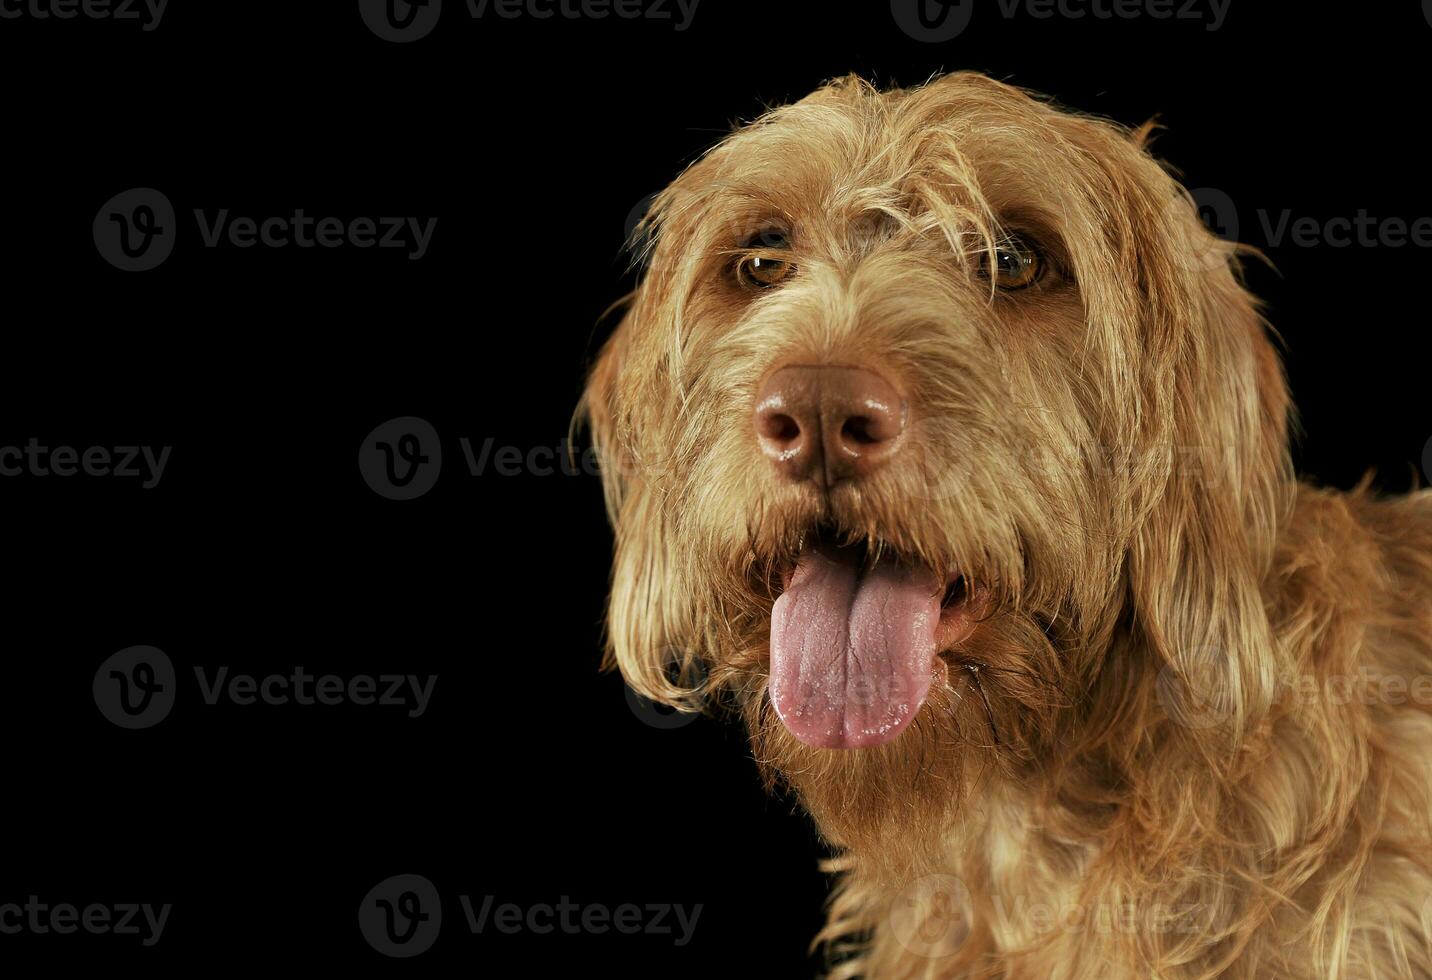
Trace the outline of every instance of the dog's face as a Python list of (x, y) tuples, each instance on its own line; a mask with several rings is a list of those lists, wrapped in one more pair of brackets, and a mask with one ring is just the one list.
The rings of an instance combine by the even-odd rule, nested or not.
[(1148, 701), (1159, 665), (1218, 672), (1232, 717), (1254, 710), (1268, 678), (1238, 655), (1249, 627), (1237, 614), (1256, 594), (1284, 472), (1285, 399), (1279, 367), (1224, 245), (1204, 230), (1188, 197), (1141, 148), (1142, 135), (1061, 111), (984, 77), (957, 74), (915, 90), (879, 93), (854, 80), (834, 84), (735, 133), (660, 194), (651, 211), (643, 283), (594, 370), (585, 403), (601, 453), (618, 545), (608, 629), (613, 656), (634, 688), (652, 698), (691, 706), (693, 685), (734, 699), (750, 726), (758, 758), (795, 788), (831, 838), (845, 844), (942, 834), (977, 774), (1011, 775), (1050, 764), (1075, 741), (1110, 739), (1115, 717)]

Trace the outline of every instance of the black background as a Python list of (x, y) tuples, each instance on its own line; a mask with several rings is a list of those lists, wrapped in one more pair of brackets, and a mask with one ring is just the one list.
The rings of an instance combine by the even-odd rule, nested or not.
[[(4, 100), (4, 355), (0, 362), (0, 446), (173, 446), (163, 481), (25, 476), (0, 478), (4, 561), (3, 851), (0, 901), (174, 903), (163, 939), (150, 949), (122, 936), (0, 935), (0, 960), (91, 958), (172, 974), (291, 965), (429, 972), (600, 969), (627, 976), (812, 974), (805, 947), (823, 918), (818, 840), (789, 802), (764, 794), (740, 731), (709, 719), (663, 729), (630, 710), (619, 678), (597, 672), (610, 542), (596, 480), (589, 476), (469, 476), (458, 440), (554, 448), (564, 436), (605, 308), (633, 285), (622, 246), (634, 208), (730, 126), (847, 71), (910, 85), (940, 70), (976, 68), (1132, 125), (1157, 114), (1168, 129), (1156, 145), (1195, 188), (1216, 188), (1236, 205), (1242, 240), (1263, 248), (1278, 268), (1250, 274), (1288, 348), (1287, 365), (1305, 429), (1296, 457), (1307, 478), (1347, 488), (1371, 468), (1390, 491), (1411, 487), (1431, 429), (1426, 412), (1426, 248), (1273, 244), (1257, 216), (1418, 218), (1432, 213), (1423, 133), (1431, 26), (1416, 2), (1383, 5), (1369, 22), (1338, 8), (1232, 0), (1226, 21), (999, 16), (997, 3), (977, 3), (971, 27), (945, 44), (905, 36), (886, 4), (703, 1), (685, 31), (664, 20), (472, 18), (453, 0), (429, 37), (404, 45), (377, 39), (351, 3), (227, 4), (174, 1), (157, 30), (109, 20), (0, 19), (0, 91)], [(438, 674), (432, 707), (418, 720), (393, 707), (203, 705), (192, 668), (286, 674), (298, 663), (311, 673)], [(254, 215), (438, 217), (430, 252), (419, 262), (396, 250), (201, 247), (192, 209)], [(659, 936), (466, 934), (457, 895), (508, 901), (703, 905), (689, 945)], [(442, 893), (447, 921), (434, 948), (416, 960), (386, 960), (363, 942), (356, 909), (370, 887), (399, 872), (426, 875)], [(96, 710), (90, 681), (107, 655), (136, 643), (162, 647), (181, 674), (174, 713), (152, 729), (123, 732)], [(90, 225), (109, 197), (134, 186), (161, 189), (180, 214), (175, 253), (153, 272), (121, 273), (98, 255)], [(382, 421), (409, 414), (429, 420), (443, 438), (444, 473), (426, 496), (398, 503), (371, 492), (356, 467), (359, 444)]]

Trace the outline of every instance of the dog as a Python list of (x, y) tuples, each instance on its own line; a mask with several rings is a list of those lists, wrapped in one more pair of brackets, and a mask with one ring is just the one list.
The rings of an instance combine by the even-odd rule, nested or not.
[(679, 709), (735, 711), (771, 788), (792, 793), (817, 824), (838, 877), (819, 944), (833, 978), (1429, 978), (1432, 964), (1432, 493), (1383, 499), (1369, 485), (1338, 493), (1299, 482), (1289, 459), (1292, 410), (1280, 358), (1241, 270), (1248, 252), (1208, 232), (1191, 197), (1148, 151), (1151, 133), (1081, 114), (977, 73), (957, 73), (894, 91), (845, 77), (734, 131), (655, 198), (640, 232), (641, 280), (592, 366), (579, 410), (593, 434), (615, 541), (606, 656), (638, 694)]

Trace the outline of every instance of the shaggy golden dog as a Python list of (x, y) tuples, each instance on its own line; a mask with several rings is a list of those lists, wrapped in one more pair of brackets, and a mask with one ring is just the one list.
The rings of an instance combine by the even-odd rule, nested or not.
[(962, 73), (894, 92), (846, 78), (740, 129), (686, 170), (652, 205), (641, 284), (593, 370), (583, 406), (601, 454), (616, 551), (608, 622), (610, 658), (641, 695), (689, 710), (721, 703), (742, 714), (763, 771), (796, 794), (834, 850), (839, 880), (823, 940), (834, 976), (1056, 978), (1428, 978), (1432, 963), (1432, 494), (1387, 500), (1300, 485), (1289, 466), (1289, 400), (1279, 360), (1239, 272), (1237, 250), (1206, 232), (1188, 195), (1145, 150), (1146, 132), (1067, 112), (988, 78)]

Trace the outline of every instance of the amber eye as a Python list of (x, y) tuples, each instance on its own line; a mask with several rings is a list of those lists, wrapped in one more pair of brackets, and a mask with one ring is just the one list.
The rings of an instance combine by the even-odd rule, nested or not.
[(1029, 286), (1039, 279), (1044, 269), (1044, 260), (1037, 250), (1023, 239), (1010, 237), (996, 245), (992, 253), (987, 251), (981, 253), (981, 275), (992, 280), (999, 289), (1016, 290)]
[(743, 285), (765, 288), (776, 285), (786, 279), (794, 270), (794, 264), (789, 261), (767, 255), (756, 254), (743, 257), (737, 264), (737, 276)]

